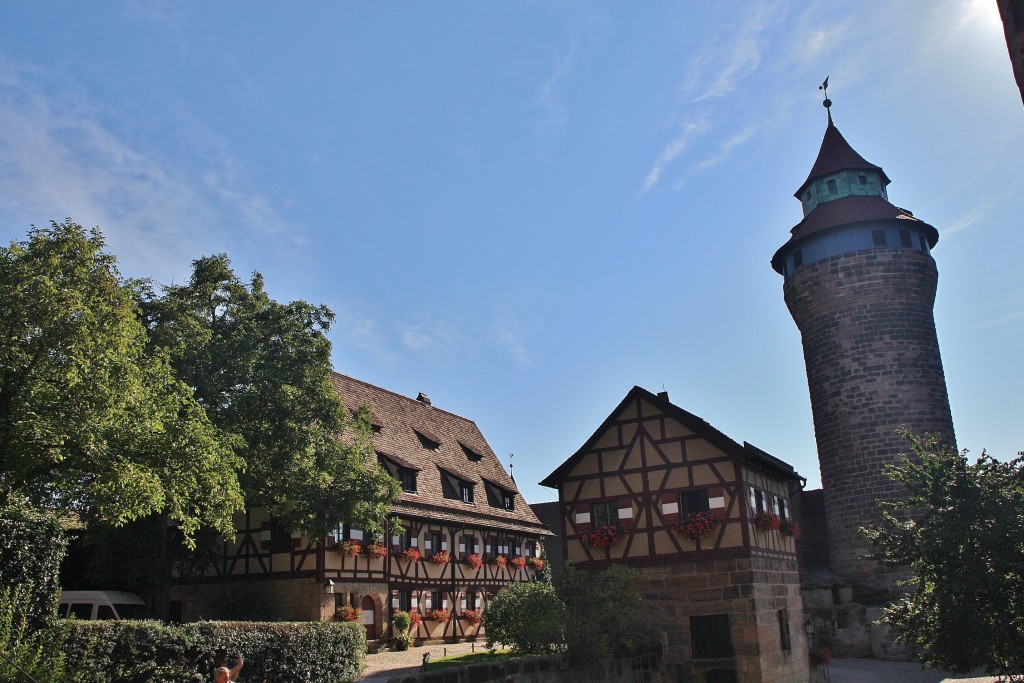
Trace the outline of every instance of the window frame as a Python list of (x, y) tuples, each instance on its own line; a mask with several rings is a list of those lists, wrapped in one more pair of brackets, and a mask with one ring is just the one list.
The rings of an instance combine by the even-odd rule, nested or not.
[(690, 615), (689, 620), (692, 660), (718, 660), (734, 658), (735, 654), (731, 640), (731, 627), (728, 614), (716, 614), (712, 615)]
[(710, 512), (710, 497), (708, 489), (692, 489), (679, 492), (679, 515), (682, 520), (690, 515), (699, 512)]
[(604, 501), (592, 503), (590, 507), (592, 523), (593, 527), (606, 526), (618, 527), (620, 522), (618, 514), (618, 501), (617, 500)]

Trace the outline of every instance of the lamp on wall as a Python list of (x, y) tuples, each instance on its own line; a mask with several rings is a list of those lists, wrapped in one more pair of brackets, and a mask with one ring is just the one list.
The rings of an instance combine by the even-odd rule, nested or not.
[(327, 579), (324, 584), (324, 593), (329, 594), (334, 594), (334, 584), (333, 580)]

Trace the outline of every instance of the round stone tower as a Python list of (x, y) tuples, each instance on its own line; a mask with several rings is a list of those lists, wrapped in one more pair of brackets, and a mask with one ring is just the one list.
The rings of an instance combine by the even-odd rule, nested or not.
[(784, 298), (802, 337), (824, 495), (832, 571), (866, 589), (892, 590), (892, 575), (861, 558), (870, 548), (857, 529), (879, 518), (878, 500), (891, 500), (900, 489), (884, 475), (883, 467), (910, 449), (896, 432), (903, 426), (917, 434), (938, 433), (946, 444), (956, 445), (933, 315), (938, 272), (930, 251), (938, 241), (938, 230), (888, 201), (886, 187), (890, 181), (882, 169), (859, 156), (835, 126), (829, 112), (826, 131), (810, 174), (794, 195), (803, 206), (804, 219), (791, 229), (791, 237), (774, 255), (771, 266), (784, 277)]

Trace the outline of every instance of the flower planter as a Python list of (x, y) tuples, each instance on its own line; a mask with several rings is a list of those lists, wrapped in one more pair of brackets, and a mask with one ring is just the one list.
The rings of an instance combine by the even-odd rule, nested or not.
[(468, 567), (474, 570), (478, 570), (483, 564), (483, 560), (480, 555), (475, 553), (469, 555), (464, 558), (463, 563)]
[(449, 552), (445, 550), (442, 550), (437, 552), (430, 556), (429, 561), (435, 564), (442, 565), (446, 564), (450, 562), (451, 557)]
[(466, 620), (472, 626), (476, 626), (480, 624), (482, 620), (482, 616), (479, 610), (465, 610), (458, 616), (462, 619)]
[(435, 609), (427, 614), (427, 619), (446, 624), (451, 621), (452, 616), (450, 611), (445, 609)]
[(780, 520), (779, 516), (769, 512), (762, 512), (757, 514), (754, 520), (755, 525), (758, 530), (763, 531), (779, 530), (780, 526)]
[(526, 558), (520, 556), (516, 556), (511, 559), (511, 564), (517, 569), (523, 569), (526, 565)]
[(624, 534), (624, 530), (619, 526), (603, 525), (582, 533), (580, 535), (581, 542), (587, 547), (594, 549), (602, 549), (607, 548), (619, 541)]
[(363, 553), (363, 546), (357, 541), (344, 541), (337, 544), (336, 549), (342, 556), (352, 557), (356, 557)]
[(355, 608), (349, 605), (343, 605), (338, 607), (335, 614), (335, 621), (357, 622), (362, 618), (363, 610), (359, 608)]
[(400, 552), (399, 559), (410, 562), (416, 562), (422, 560), (422, 553), (418, 549), (410, 548)]
[(689, 540), (697, 544), (703, 539), (711, 535), (720, 523), (718, 517), (709, 511), (692, 513), (674, 527), (675, 531)]
[(384, 559), (387, 555), (387, 551), (386, 547), (380, 544), (374, 544), (376, 543), (365, 546), (364, 553), (369, 559)]

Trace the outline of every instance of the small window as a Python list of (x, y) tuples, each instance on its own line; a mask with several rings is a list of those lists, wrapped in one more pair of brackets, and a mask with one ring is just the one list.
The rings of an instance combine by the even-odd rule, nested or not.
[(827, 187), (830, 194), (837, 194), (837, 184), (835, 179), (831, 179), (827, 181)]
[(430, 550), (435, 553), (443, 549), (443, 538), (441, 533), (436, 531), (432, 531), (429, 535), (429, 540), (431, 545)]
[(502, 503), (505, 510), (512, 511), (514, 508), (514, 495), (508, 492), (502, 492)]
[(788, 652), (792, 650), (788, 614), (788, 609), (781, 609), (777, 611), (779, 628), (780, 636), (780, 644), (782, 651)]
[(688, 491), (680, 493), (680, 516), (683, 517), (699, 512), (705, 512), (709, 511), (709, 498), (707, 490), (700, 490), (696, 491)]
[(396, 535), (398, 540), (397, 546), (400, 553), (413, 547), (411, 532), (409, 529), (402, 528), (400, 533)]
[(859, 185), (863, 185), (862, 186), (867, 184), (867, 180), (866, 175), (862, 174), (860, 174), (859, 176), (858, 174), (858, 179)]
[(398, 609), (407, 612), (411, 611), (412, 605), (412, 598), (411, 591), (408, 590), (398, 591)]
[(492, 559), (498, 556), (499, 552), (499, 544), (497, 538), (493, 538), (486, 539), (486, 553), (488, 557)]
[(728, 614), (700, 616), (690, 616), (691, 643), (693, 652), (693, 659), (723, 659), (733, 657)]
[(526, 556), (531, 557), (539, 557), (538, 546), (537, 541), (533, 540), (528, 540), (525, 544), (525, 552)]
[(444, 602), (444, 595), (442, 591), (432, 591), (430, 595), (431, 605), (431, 609), (442, 609)]
[(887, 241), (886, 232), (883, 230), (872, 230), (872, 234), (873, 242), (874, 246), (887, 246)]
[(794, 269), (799, 268), (803, 265), (803, 259), (801, 250), (796, 250), (793, 254), (793, 263)]
[(764, 491), (750, 486), (750, 501), (751, 509), (754, 514), (765, 512), (767, 508), (766, 503), (766, 495)]
[(592, 517), (594, 526), (618, 526), (618, 505), (617, 501), (610, 501), (608, 502), (596, 503), (592, 504), (591, 509)]
[(919, 234), (918, 237), (920, 248), (923, 251), (927, 252), (928, 248), (924, 236)]
[(460, 482), (459, 487), (461, 500), (466, 503), (473, 503), (473, 486), (466, 482)]
[(901, 243), (902, 247), (912, 248), (912, 241), (910, 233), (908, 230), (901, 230), (899, 231)]
[(474, 610), (478, 609), (479, 601), (479, 594), (476, 590), (472, 589), (468, 589), (466, 595), (466, 609), (470, 610)]
[(399, 471), (399, 478), (403, 491), (409, 493), (415, 493), (417, 490), (417, 479), (416, 472), (413, 470), (402, 468)]
[(440, 443), (436, 440), (414, 429), (414, 431), (423, 448), (430, 450), (435, 450), (440, 447)]
[(465, 445), (460, 443), (462, 449), (468, 460), (475, 462), (479, 462), (483, 459), (483, 455), (473, 450)]
[(782, 521), (787, 521), (791, 519), (791, 514), (790, 507), (788, 501), (784, 498), (779, 498), (779, 504), (780, 510), (779, 514)]

